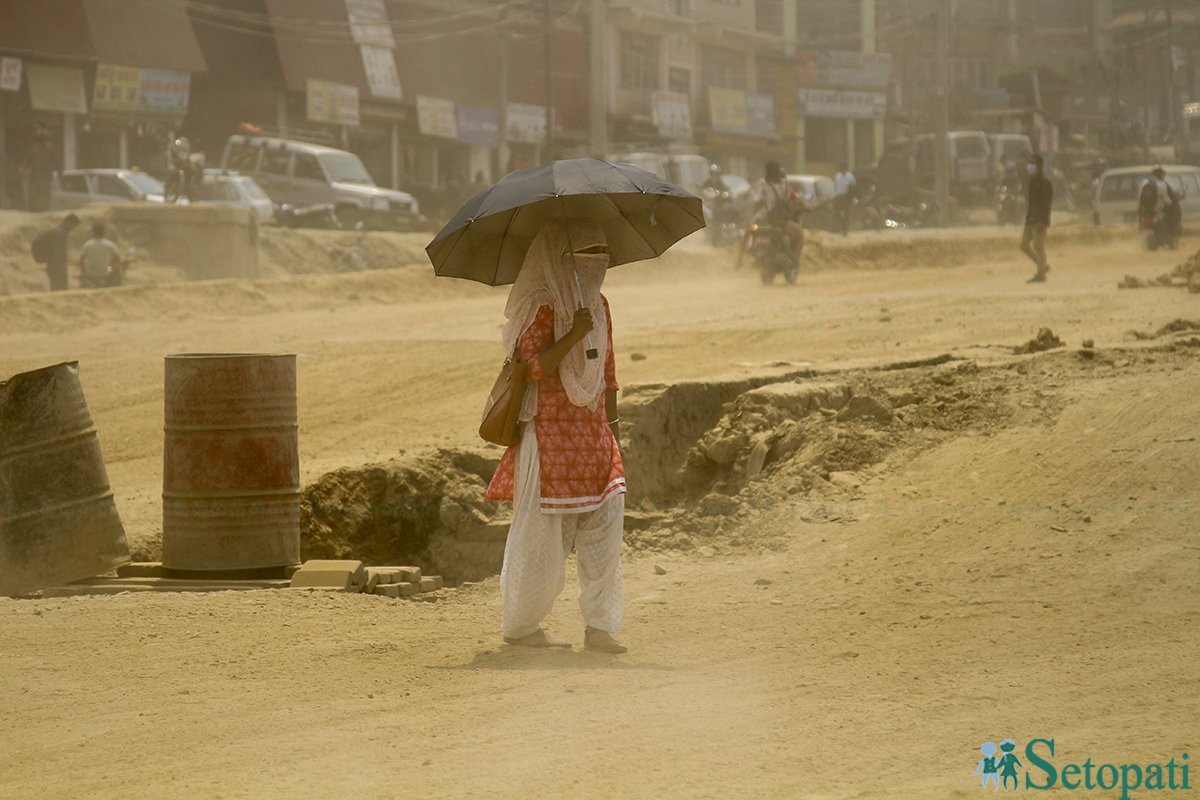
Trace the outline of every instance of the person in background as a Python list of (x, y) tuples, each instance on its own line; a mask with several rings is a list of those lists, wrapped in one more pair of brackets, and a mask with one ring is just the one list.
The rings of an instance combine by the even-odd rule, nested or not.
[(49, 129), (43, 124), (39, 123), (36, 129), (35, 138), (21, 166), (21, 173), (28, 183), (27, 210), (34, 212), (49, 210), (51, 187), (54, 172), (59, 168), (59, 157), (58, 150), (51, 138)]
[[(604, 231), (593, 219), (567, 219), (545, 223), (530, 247), (507, 301), (502, 339), (506, 352), (515, 352), (526, 365), (530, 382), (519, 415), (522, 431), (520, 440), (505, 451), (487, 490), (485, 500), (513, 500), (513, 517), (506, 543), (500, 581), (503, 609), (502, 632), (506, 644), (537, 648), (571, 646), (550, 637), (541, 625), (565, 584), (565, 561), (572, 549), (577, 553), (578, 599), (585, 627), (584, 645), (587, 650), (620, 655), (628, 649), (616, 640), (623, 614), (621, 560), (626, 484), (618, 440), (617, 391), (609, 305), (601, 291), (610, 258)], [(597, 358), (586, 358), (586, 347), (595, 348)]]
[(1030, 176), (1026, 193), (1027, 201), (1027, 211), (1020, 249), (1036, 264), (1036, 272), (1027, 282), (1044, 282), (1050, 267), (1046, 260), (1045, 245), (1046, 234), (1050, 223), (1053, 188), (1051, 181), (1044, 175), (1044, 157), (1038, 153), (1029, 156), (1027, 168)]
[(105, 237), (105, 227), (103, 223), (97, 222), (92, 225), (92, 237), (84, 243), (79, 258), (80, 280), (83, 287), (119, 286), (123, 279), (123, 263), (118, 249), (115, 243)]
[(74, 213), (69, 213), (59, 224), (43, 235), (45, 237), (46, 269), (49, 277), (50, 291), (62, 291), (68, 289), (68, 238), (71, 231), (81, 222)]
[(844, 162), (839, 167), (833, 178), (835, 191), (833, 202), (833, 212), (836, 226), (841, 228), (843, 235), (848, 235), (850, 212), (857, 190), (857, 182), (854, 174)]

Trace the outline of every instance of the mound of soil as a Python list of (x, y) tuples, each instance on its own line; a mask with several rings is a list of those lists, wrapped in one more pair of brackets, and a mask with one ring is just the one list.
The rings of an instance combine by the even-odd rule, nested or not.
[[(466, 451), (438, 450), (357, 468), (344, 468), (325, 475), (303, 491), (301, 503), (302, 554), (304, 558), (358, 559), (374, 565), (414, 564), (453, 583), (485, 577), (498, 573), (503, 550), (503, 531), (508, 522), (493, 524), (498, 506), (482, 501), (484, 489), (497, 463), (482, 455)], [(492, 531), (501, 528), (498, 553)]]
[(1014, 354), (1026, 354), (1044, 351), (1057, 348), (1066, 347), (1065, 343), (1048, 328), (1041, 328), (1035, 337), (1024, 344), (1013, 349)]

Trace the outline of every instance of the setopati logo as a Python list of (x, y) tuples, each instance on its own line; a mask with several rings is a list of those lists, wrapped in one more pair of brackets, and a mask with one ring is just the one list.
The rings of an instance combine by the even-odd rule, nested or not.
[(979, 746), (982, 756), (973, 774), (980, 777), (982, 788), (997, 791), (1033, 790), (1040, 791), (1053, 789), (1103, 791), (1120, 790), (1119, 800), (1131, 800), (1135, 791), (1140, 793), (1181, 790), (1191, 790), (1188, 752), (1162, 763), (1146, 762), (1124, 763), (1097, 763), (1090, 756), (1081, 762), (1057, 757), (1055, 739), (1039, 738), (1031, 739), (1018, 757), (1016, 741), (1008, 737), (998, 744), (988, 741)]

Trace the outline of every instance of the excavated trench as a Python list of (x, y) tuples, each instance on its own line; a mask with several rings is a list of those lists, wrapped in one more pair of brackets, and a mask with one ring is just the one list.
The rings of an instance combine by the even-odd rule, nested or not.
[[(919, 451), (965, 434), (988, 435), (1010, 425), (1051, 425), (1062, 409), (1061, 386), (1103, 370), (1138, 369), (1139, 361), (1167, 356), (1193, 361), (1200, 352), (1200, 338), (1179, 336), (1164, 344), (1118, 351), (1057, 349), (1025, 355), (997, 354), (985, 363), (946, 355), (918, 362), (884, 364), (871, 369), (787, 374), (735, 380), (626, 387), (621, 403), (622, 445), (628, 480), (626, 540), (635, 549), (687, 549), (714, 543), (762, 510), (800, 501), (853, 495), (868, 472), (888, 471)], [(414, 563), (455, 583), (499, 574), (510, 513), (509, 505), (481, 501), (500, 454), (498, 447), (480, 451), (438, 450), (327, 474), (305, 489), (301, 505), (304, 558), (358, 558), (374, 564)]]

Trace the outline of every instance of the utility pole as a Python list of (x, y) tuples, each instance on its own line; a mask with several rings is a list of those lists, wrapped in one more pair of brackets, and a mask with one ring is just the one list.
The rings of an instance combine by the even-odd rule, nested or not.
[(1142, 54), (1143, 90), (1143, 121), (1142, 142), (1145, 161), (1150, 161), (1150, 114), (1151, 92), (1150, 58), (1151, 48), (1151, 0), (1146, 0), (1144, 11), (1144, 32)]
[(1166, 79), (1167, 101), (1164, 118), (1166, 122), (1166, 132), (1170, 133), (1177, 142), (1178, 140), (1175, 124), (1178, 118), (1174, 79), (1175, 69), (1173, 23), (1173, 0), (1165, 0), (1166, 40)]
[(509, 8), (505, 5), (501, 10), (500, 44), (498, 78), (499, 128), (497, 135), (496, 160), (496, 170), (493, 180), (507, 173), (510, 160), (510, 154), (508, 137), (509, 75), (510, 27), (509, 18)]
[(935, 51), (936, 64), (935, 93), (936, 112), (934, 186), (938, 214), (943, 224), (948, 220), (949, 200), (949, 101), (949, 73), (948, 56), (950, 25), (950, 0), (938, 0)]
[(593, 156), (604, 157), (608, 150), (607, 123), (608, 95), (608, 73), (606, 40), (607, 32), (606, 0), (591, 0), (589, 19), (590, 101), (589, 117), (590, 129), (590, 149)]
[(553, 93), (551, 43), (552, 26), (551, 15), (551, 0), (544, 0), (543, 6), (544, 22), (544, 37), (545, 121), (545, 145), (546, 151), (543, 160), (548, 161), (553, 158), (554, 148), (554, 130)]

